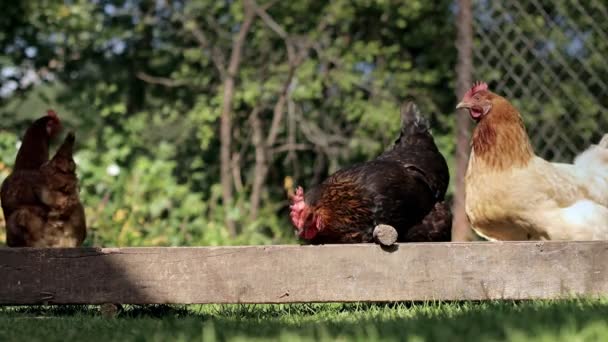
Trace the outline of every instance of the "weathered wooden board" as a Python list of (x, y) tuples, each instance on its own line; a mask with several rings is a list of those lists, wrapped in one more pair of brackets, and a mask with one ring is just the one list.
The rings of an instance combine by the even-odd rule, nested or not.
[(392, 252), (375, 245), (215, 247), (167, 248), (0, 249), (0, 304), (73, 303), (256, 303), (443, 300), (526, 299), (608, 295), (608, 242), (522, 242), (500, 243), (463, 243), (399, 244)]

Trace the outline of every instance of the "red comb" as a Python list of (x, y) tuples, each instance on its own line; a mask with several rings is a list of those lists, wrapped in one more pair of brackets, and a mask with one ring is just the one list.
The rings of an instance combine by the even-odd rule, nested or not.
[(488, 89), (488, 84), (482, 81), (478, 81), (476, 82), (475, 82), (471, 89), (465, 94), (465, 96), (470, 97), (476, 94), (477, 92), (482, 91), (487, 91)]
[(59, 119), (55, 111), (51, 109), (50, 109), (48, 110), (47, 111), (47, 116), (57, 119)]

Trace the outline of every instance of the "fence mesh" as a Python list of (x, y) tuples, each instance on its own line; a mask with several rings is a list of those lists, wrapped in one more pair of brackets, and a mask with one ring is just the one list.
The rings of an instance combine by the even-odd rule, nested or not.
[(476, 0), (473, 7), (473, 25), (474, 35), (473, 62), (474, 78), (488, 82), (494, 91), (506, 97), (519, 108), (525, 120), (529, 135), (538, 155), (553, 161), (568, 161), (591, 143), (596, 143), (608, 129), (608, 6), (605, 0), (566, 0), (562, 1), (516, 0), (502, 1)]

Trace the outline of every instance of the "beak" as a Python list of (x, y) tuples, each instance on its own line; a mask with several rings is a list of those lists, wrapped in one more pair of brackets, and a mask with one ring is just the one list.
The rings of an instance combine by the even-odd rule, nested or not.
[(468, 103), (464, 101), (462, 101), (457, 104), (456, 109), (458, 109), (467, 108), (467, 109), (471, 107), (472, 106)]

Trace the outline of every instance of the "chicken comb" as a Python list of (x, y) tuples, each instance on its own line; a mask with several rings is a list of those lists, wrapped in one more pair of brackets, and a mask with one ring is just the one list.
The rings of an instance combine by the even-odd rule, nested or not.
[(48, 111), (47, 109), (47, 116), (49, 116), (50, 117), (58, 120), (59, 119), (56, 113), (53, 109), (49, 109)]
[(470, 97), (476, 94), (477, 92), (482, 91), (487, 91), (488, 89), (488, 84), (482, 81), (478, 81), (474, 83), (472, 87), (465, 95), (466, 97)]

